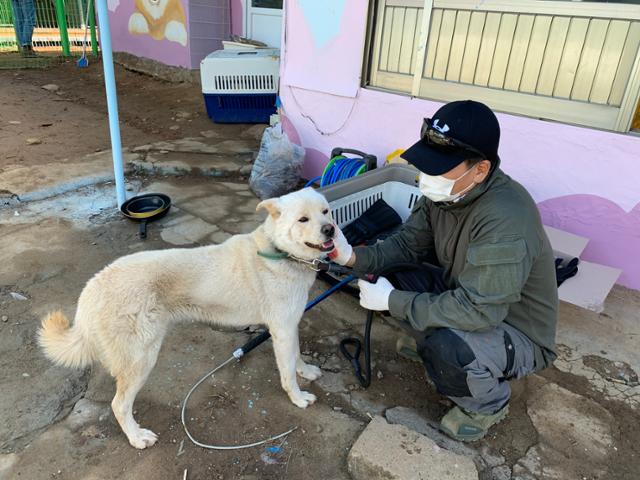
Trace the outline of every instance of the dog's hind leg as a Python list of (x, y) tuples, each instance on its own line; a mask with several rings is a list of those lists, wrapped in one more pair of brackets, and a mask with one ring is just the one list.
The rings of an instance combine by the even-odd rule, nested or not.
[(292, 402), (299, 407), (304, 408), (316, 401), (316, 396), (309, 392), (301, 391), (297, 382), (296, 371), (297, 361), (300, 355), (299, 350), (298, 336), (296, 327), (293, 334), (291, 331), (271, 330), (276, 361), (280, 374), (282, 387), (287, 393)]
[(146, 381), (152, 369), (156, 362), (161, 343), (159, 341), (158, 344), (151, 347), (144, 357), (137, 361), (127, 366), (121, 371), (115, 373), (117, 390), (111, 405), (115, 416), (124, 433), (126, 434), (131, 445), (138, 449), (142, 449), (154, 445), (157, 440), (157, 435), (150, 430), (141, 428), (135, 420), (133, 416), (133, 404), (137, 394)]

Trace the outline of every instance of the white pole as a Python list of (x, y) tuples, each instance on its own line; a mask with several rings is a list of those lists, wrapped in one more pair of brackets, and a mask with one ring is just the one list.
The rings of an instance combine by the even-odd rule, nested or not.
[(117, 96), (115, 79), (108, 13), (107, 0), (96, 0), (102, 58), (108, 113), (109, 124), (114, 170), (118, 208), (126, 201), (124, 173), (120, 132), (117, 102)]

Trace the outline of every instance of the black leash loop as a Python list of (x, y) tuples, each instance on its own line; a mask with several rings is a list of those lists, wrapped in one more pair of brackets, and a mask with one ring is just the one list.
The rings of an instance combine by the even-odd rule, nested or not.
[[(351, 364), (355, 375), (361, 386), (365, 388), (369, 387), (371, 383), (371, 366), (370, 339), (374, 312), (370, 310), (367, 313), (367, 317), (364, 334), (364, 375), (360, 362), (360, 358), (363, 348), (360, 339), (353, 337), (344, 338), (340, 343), (339, 347), (342, 354)], [(383, 270), (380, 275), (383, 275), (403, 270), (417, 270), (422, 268), (419, 264), (405, 263), (398, 263)], [(353, 271), (346, 267), (341, 267), (331, 263), (325, 271), (342, 274), (346, 271)], [(379, 275), (366, 274), (363, 278), (372, 283), (376, 283), (379, 277)], [(353, 353), (349, 351), (349, 346), (354, 348)]]
[[(350, 362), (353, 368), (355, 376), (360, 384), (363, 388), (368, 388), (371, 383), (371, 369), (370, 338), (374, 312), (368, 309), (364, 335), (364, 376), (362, 372), (362, 367), (360, 363), (360, 357), (362, 350), (362, 343), (358, 338), (350, 337), (343, 339), (340, 343), (340, 351)], [(372, 283), (376, 283), (379, 276), (367, 275), (366, 280)], [(355, 350), (353, 354), (348, 350), (347, 346), (354, 346)]]
[[(373, 316), (373, 311), (368, 311), (367, 316), (367, 320), (365, 330), (364, 346), (365, 360), (365, 371), (363, 376), (362, 367), (360, 363), (360, 357), (362, 349), (362, 342), (357, 338), (352, 337), (341, 340), (340, 345), (340, 350), (344, 357), (350, 361), (356, 377), (361, 386), (365, 388), (369, 387), (371, 383), (370, 341), (370, 335)], [(350, 351), (348, 347), (354, 347), (353, 355)]]

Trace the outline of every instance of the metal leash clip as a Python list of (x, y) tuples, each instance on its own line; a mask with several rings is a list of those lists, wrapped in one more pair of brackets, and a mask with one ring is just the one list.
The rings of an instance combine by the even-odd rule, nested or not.
[(327, 271), (329, 263), (320, 259), (308, 260), (303, 259), (296, 257), (292, 255), (289, 255), (289, 258), (305, 265), (312, 270), (317, 272), (322, 271)]

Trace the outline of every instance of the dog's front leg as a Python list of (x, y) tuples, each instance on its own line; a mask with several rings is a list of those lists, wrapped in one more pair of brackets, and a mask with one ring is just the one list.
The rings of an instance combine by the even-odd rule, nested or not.
[(281, 383), (283, 388), (287, 393), (294, 404), (301, 408), (305, 408), (316, 401), (316, 396), (309, 392), (301, 391), (297, 382), (296, 373), (296, 367), (300, 355), (297, 331), (297, 327), (292, 331), (282, 331), (275, 329), (271, 330), (276, 360), (280, 375)]
[(299, 338), (297, 334), (297, 328), (296, 330), (296, 343), (297, 347), (296, 352), (297, 356), (296, 363), (296, 372), (302, 377), (308, 380), (312, 381), (317, 379), (322, 376), (322, 370), (318, 367), (314, 365), (308, 364), (303, 361), (300, 351), (299, 342)]

